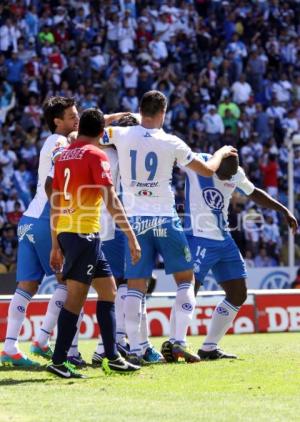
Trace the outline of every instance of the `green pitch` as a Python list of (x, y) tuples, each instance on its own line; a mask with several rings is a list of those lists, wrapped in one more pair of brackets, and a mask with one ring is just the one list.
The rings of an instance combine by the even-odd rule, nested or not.
[[(100, 369), (88, 368), (85, 372), (90, 378), (86, 380), (61, 380), (42, 370), (34, 371), (17, 370), (0, 367), (0, 422), (23, 422), (92, 422), (150, 422), (237, 421), (300, 421), (300, 333), (283, 333), (281, 334), (227, 336), (222, 343), (224, 349), (238, 354), (241, 359), (234, 361), (202, 362), (198, 364), (167, 364), (142, 368), (139, 374), (105, 376)], [(96, 344), (94, 340), (81, 342), (81, 351), (85, 358), (89, 360)], [(191, 337), (191, 343), (196, 350), (201, 343), (201, 337)], [(163, 339), (154, 339), (154, 345), (159, 346)], [(30, 344), (23, 344), (22, 349), (27, 352)]]

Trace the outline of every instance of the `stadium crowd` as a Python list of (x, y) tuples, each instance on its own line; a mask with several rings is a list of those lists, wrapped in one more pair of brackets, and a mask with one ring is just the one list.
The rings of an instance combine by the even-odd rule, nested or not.
[[(208, 0), (106, 0), (59, 0), (55, 1), (23, 0), (1, 1), (0, 9), (0, 272), (14, 270), (17, 246), (16, 228), (21, 215), (34, 195), (39, 151), (49, 132), (43, 120), (42, 105), (45, 98), (51, 95), (75, 96), (80, 110), (98, 105), (105, 112), (126, 111), (137, 112), (139, 98), (149, 89), (159, 89), (169, 98), (169, 105), (165, 128), (183, 139), (196, 151), (211, 152), (223, 144), (232, 144), (239, 149), (241, 163), (250, 179), (256, 184), (287, 205), (287, 148), (284, 142), (285, 131), (290, 128), (294, 131), (300, 130), (300, 2), (296, 0), (236, 0), (232, 1)], [(261, 213), (238, 192), (233, 201), (230, 217), (233, 235), (245, 257), (248, 267), (257, 267), (287, 264), (287, 232), (276, 212)], [(175, 169), (173, 181), (178, 211), (183, 214), (184, 178), (180, 169)], [(294, 166), (296, 217), (300, 217), (300, 150), (296, 150)], [(296, 259), (299, 263), (300, 251), (296, 247)]]

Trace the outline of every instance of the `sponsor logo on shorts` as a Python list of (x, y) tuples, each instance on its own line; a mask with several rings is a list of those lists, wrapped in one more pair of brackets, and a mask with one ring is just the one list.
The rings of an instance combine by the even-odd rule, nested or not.
[(218, 314), (222, 315), (227, 316), (229, 315), (229, 311), (225, 308), (221, 306), (218, 306), (216, 309)]
[(166, 238), (167, 236), (167, 228), (155, 228), (157, 229), (153, 229), (153, 233), (154, 237)]
[(62, 309), (63, 308), (63, 304), (65, 304), (61, 301), (56, 301), (55, 303), (58, 308)]
[(25, 224), (23, 225), (19, 225), (18, 228), (17, 233), (19, 242), (20, 241), (22, 241), (29, 230), (30, 231), (33, 225), (34, 224)]
[(184, 253), (185, 259), (187, 262), (191, 262), (192, 258), (191, 253), (189, 247), (185, 246), (184, 249)]
[(24, 313), (25, 313), (25, 308), (22, 306), (18, 306), (17, 308), (19, 312)]
[(223, 195), (218, 189), (214, 188), (204, 188), (202, 192), (203, 197), (206, 204), (213, 210), (217, 211), (221, 211), (224, 207), (224, 197)]
[(191, 311), (193, 310), (193, 306), (189, 303), (185, 303), (182, 305), (182, 309), (187, 311)]
[(136, 235), (141, 235), (162, 225), (168, 221), (168, 218), (164, 217), (153, 217), (155, 218), (147, 219), (149, 218), (139, 221), (135, 221), (132, 225), (133, 230), (134, 230)]

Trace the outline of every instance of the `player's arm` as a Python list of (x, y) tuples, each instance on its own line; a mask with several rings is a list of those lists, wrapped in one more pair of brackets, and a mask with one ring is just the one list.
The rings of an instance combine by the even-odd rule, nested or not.
[(57, 190), (53, 189), (51, 194), (50, 201), (51, 206), (50, 221), (51, 231), (52, 247), (50, 255), (50, 265), (54, 272), (61, 272), (63, 265), (63, 255), (58, 242), (57, 235), (57, 225), (59, 214), (59, 194), (60, 194)]
[(211, 177), (218, 169), (223, 159), (227, 157), (232, 155), (237, 156), (237, 150), (231, 146), (224, 146), (216, 151), (213, 155), (209, 160), (205, 162), (195, 156), (192, 161), (188, 164), (186, 166), (200, 175), (206, 177)]
[(133, 264), (137, 263), (141, 256), (141, 249), (136, 237), (129, 223), (123, 207), (119, 199), (113, 186), (112, 185), (108, 186), (101, 186), (100, 188), (103, 199), (107, 209), (110, 214), (116, 223), (124, 233), (127, 237)]
[(122, 117), (130, 115), (130, 113), (128, 112), (120, 112), (111, 114), (107, 115), (104, 115), (105, 123), (105, 127), (109, 126), (110, 125), (114, 122), (120, 120)]
[(51, 198), (52, 191), (52, 187), (53, 177), (52, 178), (49, 174), (46, 179), (44, 188), (47, 196), (48, 198), (49, 201)]
[(282, 214), (285, 218), (289, 227), (290, 227), (295, 235), (298, 227), (298, 223), (294, 215), (282, 204), (278, 201), (273, 198), (267, 193), (260, 189), (255, 187), (253, 192), (247, 197), (258, 205), (264, 208), (270, 209), (278, 212)]

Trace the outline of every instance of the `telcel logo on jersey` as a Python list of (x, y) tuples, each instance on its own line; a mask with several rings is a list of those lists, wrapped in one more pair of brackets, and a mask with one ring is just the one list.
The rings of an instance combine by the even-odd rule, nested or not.
[(224, 197), (223, 195), (218, 189), (209, 187), (210, 188), (207, 188), (203, 189), (202, 193), (205, 203), (212, 209), (218, 211), (222, 210), (224, 207)]

